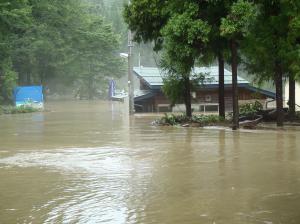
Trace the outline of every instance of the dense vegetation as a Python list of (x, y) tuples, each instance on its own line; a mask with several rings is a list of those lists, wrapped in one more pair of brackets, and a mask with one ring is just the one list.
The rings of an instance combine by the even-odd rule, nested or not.
[(123, 64), (118, 54), (121, 48), (120, 43), (121, 36), (115, 32), (111, 24), (108, 23), (104, 13), (107, 6), (103, 4), (96, 7), (96, 1), (70, 0), (2, 0), (0, 3), (0, 73), (0, 103), (8, 103), (11, 99), (12, 90), (15, 85), (43, 85), (47, 91), (65, 94), (67, 89), (72, 89), (75, 95), (91, 99), (104, 93), (105, 85), (106, 87), (108, 78), (122, 76)]
[[(278, 126), (283, 126), (283, 77), (288, 77), (290, 82), (290, 92), (289, 109), (291, 115), (295, 114), (295, 80), (299, 79), (300, 63), (300, 1), (282, 0), (263, 1), (259, 0), (252, 1), (248, 0), (200, 1), (194, 0), (184, 1), (176, 0), (172, 1), (158, 0), (132, 0), (130, 5), (125, 8), (124, 15), (126, 22), (136, 35), (134, 39), (138, 42), (153, 42), (156, 50), (164, 50), (161, 66), (171, 74), (170, 79), (166, 78), (168, 85), (164, 88), (169, 96), (179, 96), (178, 89), (174, 89), (170, 83), (172, 79), (176, 81), (176, 85), (181, 85), (180, 89), (186, 105), (186, 115), (192, 118), (191, 101), (191, 70), (196, 64), (210, 63), (217, 58), (219, 63), (219, 92), (220, 116), (224, 118), (224, 60), (227, 59), (231, 65), (232, 74), (233, 130), (239, 127), (239, 113), (237, 79), (237, 71), (238, 65), (242, 60), (249, 73), (255, 75), (259, 81), (273, 81), (276, 87), (277, 122)], [(176, 73), (176, 79), (173, 78)]]

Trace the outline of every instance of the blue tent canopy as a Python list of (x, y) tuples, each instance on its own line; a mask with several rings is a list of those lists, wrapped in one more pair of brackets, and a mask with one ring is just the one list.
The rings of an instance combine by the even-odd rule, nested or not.
[(14, 90), (14, 95), (16, 106), (26, 105), (30, 104), (37, 105), (42, 105), (43, 103), (43, 87), (41, 86), (24, 86), (20, 87), (16, 87)]

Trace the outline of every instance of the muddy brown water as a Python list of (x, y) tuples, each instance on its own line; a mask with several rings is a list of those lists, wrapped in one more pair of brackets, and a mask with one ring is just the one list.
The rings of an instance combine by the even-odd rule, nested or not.
[(89, 102), (63, 102), (47, 103), (47, 112), (21, 115), (0, 115), (0, 223), (98, 223), (121, 224), (125, 223), (190, 224), (224, 224), (246, 223), (253, 224), (300, 224), (300, 129), (296, 127), (283, 130), (257, 130), (232, 132), (226, 129), (204, 128), (151, 127), (152, 116), (137, 115), (129, 120), (123, 103)]

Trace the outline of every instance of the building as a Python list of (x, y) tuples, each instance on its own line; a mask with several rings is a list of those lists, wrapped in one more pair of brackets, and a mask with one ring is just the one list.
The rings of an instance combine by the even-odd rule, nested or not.
[[(298, 82), (296, 82), (295, 90), (295, 94), (296, 98), (295, 97), (296, 105), (296, 111), (300, 111), (300, 83)], [(285, 106), (288, 107), (289, 95), (289, 82), (287, 81), (285, 85), (285, 91), (284, 98)]]
[[(135, 88), (139, 90), (135, 93), (135, 108), (137, 112), (184, 112), (185, 108), (184, 104), (178, 104), (173, 107), (170, 106), (170, 102), (162, 91), (164, 73), (160, 69), (153, 67), (136, 67), (133, 69), (135, 77)], [(217, 65), (212, 67), (198, 67), (192, 72), (205, 74), (205, 79), (203, 83), (199, 84), (199, 88), (194, 92), (192, 92), (192, 107), (194, 112), (218, 112), (219, 108), (218, 101), (218, 69)], [(246, 80), (238, 76), (239, 99), (239, 103), (243, 103), (255, 100), (259, 100), (264, 104), (270, 100), (275, 99), (275, 94), (272, 92), (257, 88), (253, 86)], [(226, 111), (228, 112), (232, 111), (232, 75), (230, 71), (225, 70), (225, 103)]]

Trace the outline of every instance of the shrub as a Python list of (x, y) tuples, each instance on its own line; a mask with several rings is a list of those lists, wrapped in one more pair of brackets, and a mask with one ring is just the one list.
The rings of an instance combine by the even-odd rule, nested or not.
[(4, 106), (0, 107), (0, 114), (11, 114), (26, 113), (30, 113), (39, 111), (38, 109), (28, 106), (22, 106), (18, 107), (12, 106)]
[(170, 125), (174, 125), (182, 123), (187, 122), (190, 120), (187, 116), (183, 115), (179, 115), (169, 114), (171, 115), (165, 114), (164, 117), (161, 118), (160, 123), (168, 124)]
[(13, 90), (16, 85), (17, 77), (17, 73), (13, 71), (12, 67), (12, 63), (10, 59), (6, 59), (0, 63), (1, 73), (2, 73), (0, 79), (0, 104), (3, 103), (11, 103), (13, 96)]
[(257, 113), (263, 109), (263, 105), (258, 101), (253, 102), (255, 103), (247, 103), (240, 106), (240, 115), (243, 116), (253, 116), (257, 114)]
[(190, 118), (185, 115), (179, 115), (169, 114), (171, 115), (165, 114), (162, 118), (154, 122), (155, 124), (166, 125), (176, 125), (186, 123), (197, 123), (201, 125), (207, 125), (214, 124), (222, 122), (226, 121), (225, 120), (217, 115), (193, 115), (192, 118)]

